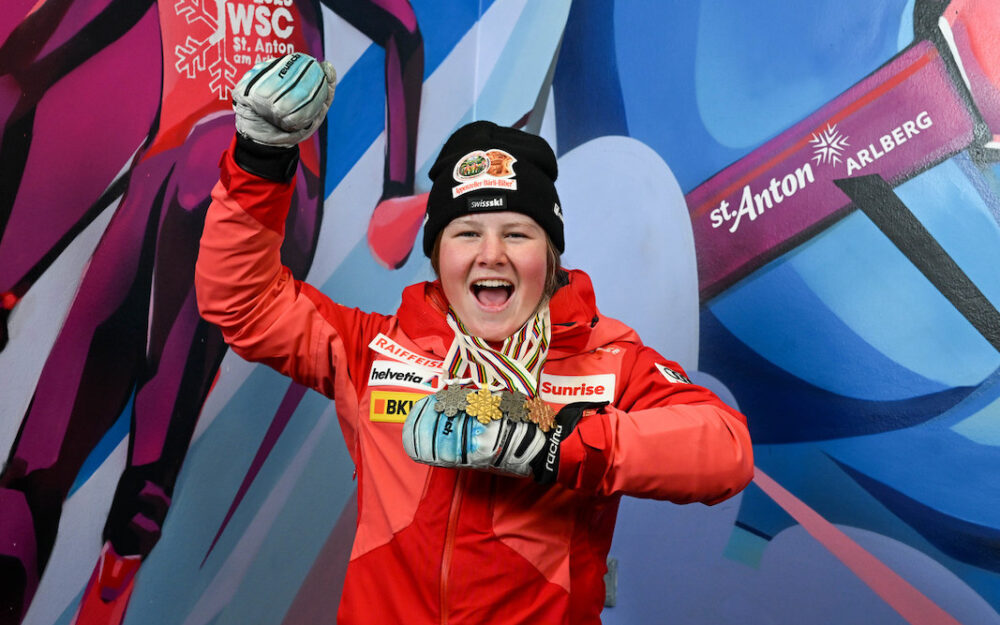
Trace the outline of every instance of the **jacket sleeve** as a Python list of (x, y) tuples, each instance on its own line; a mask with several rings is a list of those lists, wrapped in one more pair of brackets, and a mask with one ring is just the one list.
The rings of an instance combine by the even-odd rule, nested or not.
[(203, 318), (219, 327), (226, 341), (239, 356), (251, 361), (264, 363), (300, 383), (347, 404), (357, 401), (358, 375), (363, 375), (362, 367), (368, 338), (374, 335), (386, 318), (338, 305), (311, 286), (293, 278), (290, 270), (281, 264), (280, 249), (284, 236), (284, 226), (295, 183), (276, 183), (245, 172), (234, 163), (231, 150), (222, 156), (220, 181), (214, 189), (201, 241), (195, 274), (195, 284), (199, 310)]
[(753, 455), (746, 419), (742, 414), (726, 405), (712, 392), (689, 381), (680, 366), (664, 359), (649, 347), (641, 347), (625, 380), (624, 389), (615, 406), (607, 406), (603, 413), (585, 417), (561, 445), (558, 481), (570, 487), (606, 496), (625, 494), (682, 503), (698, 502), (714, 504), (733, 496), (745, 487), (753, 477)]

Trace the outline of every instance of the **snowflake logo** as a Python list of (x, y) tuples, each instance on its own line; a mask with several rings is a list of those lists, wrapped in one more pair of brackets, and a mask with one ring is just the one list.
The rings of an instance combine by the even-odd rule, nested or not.
[(827, 124), (826, 129), (822, 130), (817, 133), (813, 133), (810, 143), (814, 146), (814, 153), (813, 160), (820, 164), (831, 164), (835, 165), (841, 161), (842, 152), (850, 145), (847, 140), (848, 137), (838, 132), (836, 125)]
[(477, 391), (469, 392), (466, 397), (468, 404), (466, 411), (468, 415), (476, 417), (478, 421), (484, 425), (490, 423), (491, 420), (498, 420), (502, 418), (502, 414), (499, 408), (501, 402), (501, 398), (492, 394), (487, 388), (481, 388)]
[(175, 67), (178, 72), (192, 79), (207, 70), (210, 76), (209, 89), (218, 95), (220, 100), (228, 100), (230, 91), (236, 84), (237, 67), (231, 63), (227, 56), (224, 8), (226, 0), (179, 0), (173, 5), (177, 15), (184, 18), (188, 24), (198, 23), (213, 30), (210, 35), (200, 40), (188, 35), (184, 44), (175, 46), (176, 61)]

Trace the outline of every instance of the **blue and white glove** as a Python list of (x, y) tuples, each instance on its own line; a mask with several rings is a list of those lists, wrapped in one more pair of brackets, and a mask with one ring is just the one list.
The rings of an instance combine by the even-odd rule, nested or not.
[(233, 105), (236, 116), (236, 127), (239, 134), (257, 143), (269, 146), (290, 148), (311, 136), (322, 124), (333, 98), (336, 84), (336, 72), (328, 61), (319, 62), (310, 56), (302, 53), (295, 53), (259, 63), (246, 73), (233, 90)]
[(435, 408), (437, 400), (433, 394), (414, 402), (403, 427), (403, 446), (407, 454), (415, 461), (439, 467), (468, 468), (533, 478), (544, 485), (554, 483), (558, 474), (559, 448), (583, 417), (602, 410), (607, 403), (580, 402), (564, 406), (555, 417), (555, 426), (547, 432), (543, 432), (534, 422), (515, 421), (506, 417), (484, 424), (461, 410), (450, 417)]
[(514, 421), (504, 418), (483, 424), (462, 410), (450, 417), (434, 409), (437, 402), (435, 395), (429, 395), (413, 403), (403, 427), (403, 445), (407, 454), (415, 461), (439, 467), (470, 468), (521, 476), (532, 476), (531, 461), (540, 455), (546, 444), (546, 437), (534, 423)]

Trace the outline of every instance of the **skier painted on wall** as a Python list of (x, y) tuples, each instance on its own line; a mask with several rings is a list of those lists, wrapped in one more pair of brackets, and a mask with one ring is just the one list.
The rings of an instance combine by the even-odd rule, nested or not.
[[(262, 58), (290, 50), (322, 51), (322, 22), (318, 3), (290, 3), (272, 8), (241, 1), (171, 3), (49, 0), (21, 10), (25, 18), (10, 30), (0, 52), (0, 74), (13, 89), (0, 152), (4, 182), (0, 197), (0, 342), (7, 344), (7, 320), (19, 301), (74, 237), (111, 206), (114, 213), (84, 272), (80, 287), (39, 379), (0, 480), (0, 560), (5, 579), (17, 580), (2, 593), (1, 622), (19, 622), (31, 600), (54, 543), (63, 502), (84, 460), (124, 409), (131, 408), (131, 432), (127, 468), (120, 479), (104, 534), (105, 546), (85, 596), (79, 622), (117, 622), (122, 618), (137, 567), (156, 543), (191, 435), (225, 350), (217, 331), (200, 320), (194, 307), (191, 272), (213, 177), (210, 173), (230, 134), (229, 92), (237, 76)], [(412, 169), (416, 122), (422, 73), (422, 42), (410, 4), (330, 3), (345, 19), (380, 37), (379, 44), (406, 52), (387, 54), (388, 110), (404, 126), (385, 157)], [(324, 157), (319, 134), (304, 145), (293, 207), (294, 230), (281, 253), (296, 275), (304, 275), (311, 261), (322, 214)], [(57, 116), (60, 103), (70, 96), (84, 123), (68, 134)], [(59, 186), (47, 180), (52, 169), (62, 171)]]

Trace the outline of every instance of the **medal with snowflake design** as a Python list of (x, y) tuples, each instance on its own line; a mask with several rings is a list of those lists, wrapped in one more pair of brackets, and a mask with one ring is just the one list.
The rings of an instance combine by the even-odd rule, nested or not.
[(438, 412), (443, 412), (446, 416), (453, 417), (457, 415), (459, 411), (464, 411), (467, 405), (466, 396), (469, 390), (457, 385), (450, 385), (435, 393), (436, 402), (433, 408)]
[(506, 390), (501, 393), (501, 401), (499, 407), (506, 417), (514, 421), (520, 422), (527, 420), (527, 412), (525, 406), (528, 397), (519, 391), (508, 391)]
[(539, 428), (544, 432), (548, 432), (553, 426), (555, 422), (555, 413), (551, 407), (540, 397), (536, 397), (529, 399), (525, 402), (525, 407), (528, 411), (528, 420), (537, 424)]
[(502, 414), (499, 407), (502, 398), (494, 396), (487, 388), (480, 388), (478, 391), (470, 392), (465, 396), (468, 403), (466, 410), (467, 414), (476, 417), (479, 422), (483, 424), (487, 424), (492, 420), (498, 420), (502, 418)]

